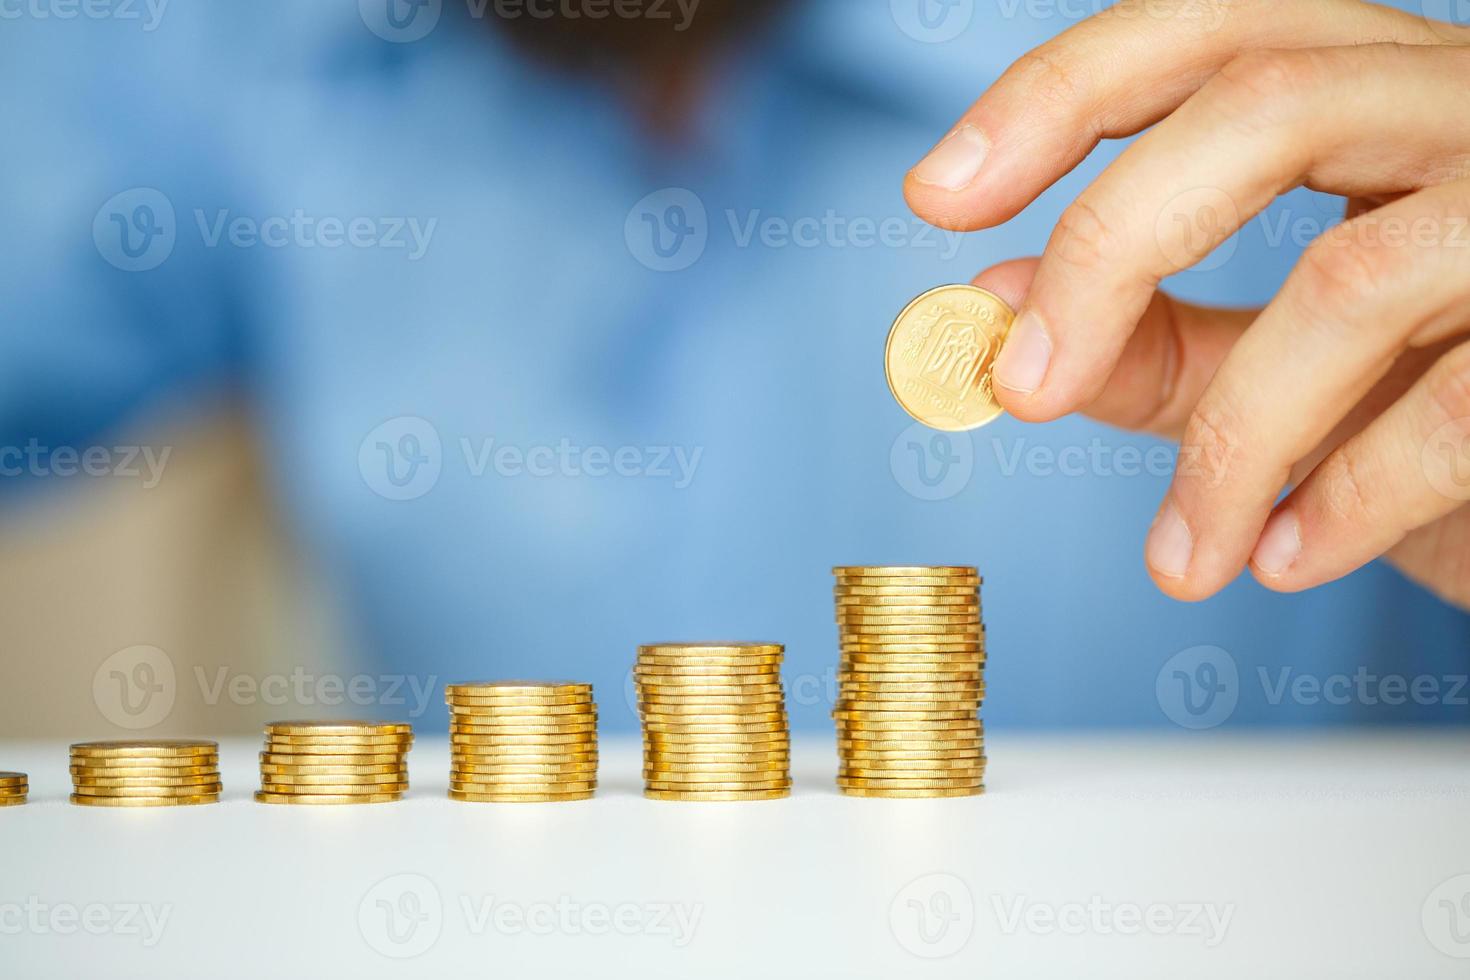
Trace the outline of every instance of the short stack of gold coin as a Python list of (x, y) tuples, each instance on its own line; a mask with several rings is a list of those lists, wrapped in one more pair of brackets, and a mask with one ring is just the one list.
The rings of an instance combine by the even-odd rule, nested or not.
[(26, 803), (28, 798), (28, 777), (24, 773), (0, 771), (0, 807), (20, 805)]
[(985, 643), (979, 592), (981, 580), (974, 567), (899, 566), (891, 567), (836, 567), (835, 601), (841, 651), (838, 698), (833, 712), (838, 734), (839, 764), (838, 785), (843, 793), (854, 796), (904, 798), (971, 796), (983, 793), (985, 764), (983, 724), (977, 715), (984, 696)]
[(591, 798), (596, 790), (598, 758), (597, 711), (591, 684), (568, 681), (511, 680), (447, 685), (446, 700), (450, 713), (451, 769), (449, 797), (457, 801), (491, 803), (566, 802)]
[(412, 728), (409, 724), (362, 721), (287, 721), (267, 724), (265, 748), (260, 754), (261, 788), (255, 795), (256, 802), (275, 804), (316, 805), (344, 805), (395, 802), (401, 799), (409, 786), (407, 756), (413, 742)]
[(217, 742), (209, 741), (177, 740), (117, 741), (77, 743), (70, 748), (70, 771), (73, 783), (72, 803), (87, 806), (122, 807), (155, 807), (206, 804), (218, 802), (222, 787), (219, 770)]
[(781, 798), (790, 795), (790, 737), (780, 670), (785, 651), (782, 644), (736, 643), (641, 645), (634, 673), (643, 728), (645, 796), (652, 799), (695, 801), (739, 801)]

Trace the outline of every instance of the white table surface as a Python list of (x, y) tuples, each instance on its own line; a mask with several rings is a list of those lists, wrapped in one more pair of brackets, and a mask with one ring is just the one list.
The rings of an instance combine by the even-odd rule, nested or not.
[(989, 794), (972, 800), (896, 801), (841, 798), (832, 786), (836, 752), (827, 738), (798, 742), (792, 799), (719, 805), (651, 802), (639, 796), (637, 742), (604, 739), (599, 797), (581, 804), (467, 805), (446, 800), (446, 742), (422, 737), (411, 755), (413, 791), (404, 803), (348, 808), (273, 807), (252, 803), (257, 740), (222, 745), (226, 800), (217, 806), (133, 811), (70, 806), (65, 744), (0, 743), (0, 767), (31, 774), (32, 803), (0, 811), (0, 976), (29, 980), (52, 977), (736, 977), (1048, 977), (1470, 977), (1470, 738), (1383, 735), (989, 737)]

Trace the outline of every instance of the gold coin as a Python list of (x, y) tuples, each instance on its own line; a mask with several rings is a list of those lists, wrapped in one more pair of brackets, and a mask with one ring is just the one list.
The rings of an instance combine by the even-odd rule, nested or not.
[(722, 660), (714, 657), (698, 658), (641, 658), (633, 667), (634, 676), (684, 676), (710, 674), (723, 675), (749, 674), (766, 675), (778, 673), (784, 658), (777, 656)]
[(284, 785), (298, 785), (302, 786), (315, 785), (369, 786), (387, 783), (403, 783), (407, 781), (407, 773), (401, 770), (381, 773), (323, 773), (315, 772), (293, 773), (272, 773), (262, 772), (261, 777), (263, 783), (267, 782)]
[(88, 759), (103, 758), (107, 759), (196, 757), (205, 755), (218, 757), (218, 743), (213, 741), (173, 739), (162, 739), (153, 741), (131, 740), (105, 741), (77, 743), (70, 746), (70, 754), (75, 758), (84, 756)]
[(931, 709), (901, 710), (870, 710), (840, 707), (833, 710), (832, 717), (837, 720), (847, 722), (869, 722), (873, 723), (896, 722), (930, 722), (975, 721), (976, 707), (972, 704), (951, 710)]
[(590, 697), (593, 693), (593, 684), (564, 680), (538, 681), (537, 680), (509, 680), (464, 682), (446, 685), (445, 690), (446, 696), (457, 699), (462, 696), (471, 697), (497, 697), (528, 698), (573, 696)]
[(974, 626), (982, 622), (978, 612), (922, 612), (912, 607), (899, 607), (895, 606), (877, 610), (850, 611), (846, 608), (838, 611), (835, 620), (844, 636), (851, 632), (850, 628), (880, 625), (909, 625), (932, 626), (937, 625)]
[(120, 787), (98, 786), (83, 786), (77, 785), (73, 787), (76, 796), (90, 797), (172, 798), (205, 795), (216, 795), (222, 791), (222, 784), (217, 780), (212, 782), (179, 787), (159, 786), (128, 786)]
[(0, 786), (0, 796), (26, 795), (30, 789), (28, 783), (12, 783), (4, 786)]
[(406, 766), (390, 764), (355, 766), (351, 765), (311, 766), (281, 765), (271, 763), (262, 763), (259, 768), (262, 775), (276, 777), (309, 775), (328, 776), (365, 776), (406, 774)]
[(651, 779), (646, 781), (645, 789), (657, 791), (692, 792), (743, 792), (789, 790), (793, 782), (789, 779), (757, 781), (690, 781), (656, 780)]
[(875, 667), (884, 667), (886, 673), (957, 672), (978, 672), (985, 664), (984, 650), (954, 651), (927, 654), (921, 653), (889, 654), (862, 653), (843, 650), (840, 655), (839, 668), (852, 668), (859, 672)]
[(698, 764), (676, 763), (659, 760), (647, 760), (643, 771), (645, 777), (656, 773), (679, 774), (736, 774), (787, 773), (789, 769), (789, 760), (782, 759), (756, 763), (739, 763), (729, 762)]
[(915, 298), (897, 317), (890, 332), (885, 351), (885, 373), (892, 396), (909, 415), (930, 428), (953, 432), (968, 431), (981, 427), (1004, 413), (991, 388), (994, 363), (1015, 318), (1015, 311), (996, 294), (969, 284), (939, 286)]
[(402, 723), (374, 722), (349, 720), (345, 721), (292, 721), (270, 722), (265, 725), (265, 733), (272, 735), (303, 736), (400, 736), (413, 734), (411, 725)]
[(842, 794), (848, 796), (893, 799), (931, 799), (979, 796), (985, 793), (983, 784), (975, 787), (947, 789), (880, 789), (849, 787), (839, 787)]
[(403, 799), (402, 793), (388, 793), (337, 795), (312, 795), (289, 793), (276, 793), (261, 790), (254, 793), (256, 803), (298, 805), (360, 805), (394, 802)]
[(852, 718), (837, 716), (836, 720), (840, 732), (849, 735), (868, 732), (898, 732), (911, 731), (926, 732), (931, 734), (949, 732), (960, 734), (970, 734), (978, 731), (978, 719), (972, 716), (930, 719), (916, 718), (890, 719), (878, 718), (874, 719)]
[(774, 733), (785, 732), (788, 728), (788, 722), (783, 717), (778, 720), (764, 722), (696, 723), (674, 723), (648, 719), (643, 721), (643, 728), (646, 733), (655, 734), (715, 735), (757, 733)]
[(762, 765), (778, 762), (784, 764), (789, 762), (790, 757), (789, 750), (784, 748), (770, 751), (722, 751), (718, 750), (704, 751), (670, 752), (654, 748), (646, 748), (644, 753), (646, 764), (669, 765)]
[(98, 807), (162, 807), (212, 804), (219, 801), (218, 793), (189, 796), (125, 797), (113, 797), (73, 794), (69, 797), (71, 804)]
[(737, 791), (733, 792), (704, 790), (692, 791), (660, 790), (645, 787), (644, 796), (648, 799), (670, 801), (703, 802), (737, 802), (780, 799), (790, 797), (790, 788), (771, 790)]
[(735, 724), (765, 723), (783, 721), (788, 717), (783, 704), (775, 703), (764, 707), (712, 709), (707, 707), (698, 711), (681, 711), (662, 705), (645, 704), (640, 706), (640, 713), (645, 721), (679, 724)]
[(640, 705), (664, 711), (692, 713), (703, 711), (750, 708), (757, 710), (770, 710), (769, 706), (779, 706), (784, 704), (784, 695), (779, 692), (750, 697), (744, 697), (736, 695), (671, 697), (666, 695), (640, 697)]
[(588, 790), (580, 792), (556, 793), (475, 793), (458, 791), (451, 789), (448, 794), (450, 799), (462, 802), (479, 803), (551, 803), (572, 802), (591, 799), (595, 794), (595, 790)]
[(406, 758), (400, 753), (368, 753), (316, 754), (261, 752), (259, 756), (263, 769), (266, 764), (292, 768), (349, 767), (353, 768), (381, 766), (401, 767)]
[(502, 778), (483, 775), (468, 778), (451, 775), (450, 788), (461, 792), (476, 793), (493, 793), (502, 792), (525, 793), (562, 792), (584, 792), (597, 788), (596, 776), (585, 778), (569, 778), (560, 776), (542, 777), (530, 776), (508, 777)]
[(576, 776), (586, 774), (596, 775), (599, 764), (594, 760), (588, 762), (573, 764), (488, 764), (458, 763), (452, 765), (451, 776), (471, 777), (484, 775), (499, 776), (532, 775), (563, 776)]
[(660, 643), (639, 645), (637, 651), (640, 656), (647, 654), (660, 655), (715, 654), (740, 656), (753, 655), (779, 654), (784, 652), (786, 645), (779, 643), (735, 641), (710, 641), (697, 643)]
[(934, 623), (928, 624), (908, 622), (889, 624), (871, 624), (863, 622), (845, 622), (842, 626), (843, 638), (856, 638), (898, 636), (955, 638), (949, 642), (968, 640), (978, 642), (982, 632), (978, 623), (964, 623), (954, 624)]
[(778, 684), (758, 686), (720, 686), (698, 685), (655, 687), (640, 685), (637, 692), (639, 700), (648, 702), (697, 703), (700, 698), (716, 698), (735, 699), (747, 702), (755, 698), (784, 700), (784, 689)]
[(74, 787), (135, 788), (166, 787), (171, 788), (196, 787), (210, 785), (219, 785), (221, 779), (217, 771), (211, 773), (179, 777), (104, 777), (81, 775), (73, 775), (72, 780)]
[(731, 752), (789, 750), (790, 739), (787, 731), (764, 733), (675, 734), (652, 732), (645, 732), (642, 745), (646, 749), (674, 755), (716, 752)]
[(539, 725), (535, 724), (489, 723), (485, 724), (453, 723), (450, 727), (451, 739), (460, 735), (479, 735), (484, 736), (507, 735), (562, 735), (595, 733), (598, 729), (597, 722)]
[(310, 750), (367, 751), (379, 752), (405, 750), (413, 744), (413, 736), (409, 735), (320, 735), (294, 735), (270, 734), (266, 737), (266, 744), (280, 747), (301, 746), (296, 751)]
[(563, 746), (539, 750), (533, 747), (516, 747), (506, 750), (485, 749), (474, 750), (452, 747), (451, 757), (478, 764), (490, 765), (497, 764), (507, 765), (524, 764), (569, 764), (598, 760), (599, 754), (595, 746), (586, 750)]
[(855, 766), (916, 765), (963, 765), (983, 767), (987, 760), (983, 747), (972, 749), (940, 750), (843, 750), (839, 752), (842, 765)]
[(11, 785), (19, 783), (24, 783), (28, 781), (28, 775), (24, 773), (4, 771), (0, 771), (0, 786)]
[(19, 794), (11, 796), (0, 796), (0, 807), (18, 806), (26, 804), (28, 800), (28, 794)]
[(985, 747), (983, 739), (973, 738), (958, 740), (940, 740), (918, 738), (912, 739), (851, 740), (839, 739), (839, 757), (844, 758), (859, 758), (865, 755), (890, 756), (898, 752), (917, 752), (923, 757), (959, 757), (966, 753), (983, 754)]
[(487, 699), (484, 703), (468, 702), (447, 702), (450, 715), (463, 715), (470, 716), (506, 714), (531, 715), (547, 717), (578, 716), (597, 713), (596, 702), (589, 701), (550, 704), (508, 699)]
[(934, 700), (918, 701), (898, 701), (869, 698), (864, 699), (842, 698), (836, 704), (834, 710), (843, 713), (844, 720), (927, 720), (923, 718), (909, 718), (915, 711), (949, 718), (974, 718), (982, 704), (976, 699), (945, 701)]
[(971, 778), (955, 778), (939, 777), (926, 779), (920, 778), (907, 779), (895, 778), (884, 778), (866, 779), (839, 776), (837, 782), (840, 787), (847, 788), (874, 789), (948, 789), (971, 788), (978, 785), (978, 780)]
[(487, 735), (467, 733), (452, 735), (451, 745), (488, 747), (507, 746), (576, 745), (597, 746), (597, 736), (595, 732), (581, 732), (568, 734), (499, 734)]
[(940, 654), (966, 653), (983, 655), (985, 648), (984, 640), (976, 641), (967, 639), (958, 641), (925, 641), (917, 643), (895, 643), (883, 641), (870, 641), (843, 637), (838, 640), (843, 654), (878, 656), (900, 659), (906, 655), (928, 656)]
[(911, 565), (895, 565), (893, 566), (834, 566), (831, 570), (834, 576), (845, 577), (877, 575), (883, 577), (910, 576), (974, 576), (978, 574), (977, 566)]
[(950, 765), (937, 765), (931, 762), (919, 766), (912, 762), (904, 762), (885, 765), (864, 762), (840, 765), (838, 773), (838, 778), (867, 780), (878, 779), (950, 779), (976, 781), (983, 777), (986, 768), (984, 764), (967, 763)]
[(834, 605), (840, 610), (863, 609), (879, 609), (897, 607), (914, 606), (926, 609), (980, 609), (979, 593), (967, 595), (929, 594), (909, 591), (896, 594), (867, 595), (863, 594), (834, 594)]
[(259, 792), (271, 795), (344, 797), (373, 796), (405, 793), (410, 786), (406, 781), (394, 783), (372, 784), (342, 784), (338, 785), (318, 784), (307, 785), (280, 783), (263, 780)]
[(855, 697), (873, 694), (897, 698), (951, 697), (966, 698), (984, 692), (984, 685), (979, 679), (955, 682), (930, 680), (921, 676), (917, 681), (901, 681), (885, 677), (877, 681), (864, 678), (842, 678), (839, 682), (839, 692), (852, 692)]

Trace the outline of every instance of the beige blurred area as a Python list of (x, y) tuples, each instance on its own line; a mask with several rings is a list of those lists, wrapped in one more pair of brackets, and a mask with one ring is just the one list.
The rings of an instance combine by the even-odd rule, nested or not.
[(0, 738), (82, 738), (176, 735), (223, 735), (251, 731), (282, 710), (263, 700), (272, 690), (259, 684), (305, 670), (309, 676), (344, 675), (347, 663), (334, 614), (293, 555), (268, 493), (250, 428), (239, 413), (225, 411), (188, 423), (149, 427), (99, 442), (109, 447), (135, 445), (169, 449), (156, 486), (146, 486), (146, 466), (138, 476), (48, 476), (35, 495), (0, 511), (0, 612), (6, 649), (0, 660)]

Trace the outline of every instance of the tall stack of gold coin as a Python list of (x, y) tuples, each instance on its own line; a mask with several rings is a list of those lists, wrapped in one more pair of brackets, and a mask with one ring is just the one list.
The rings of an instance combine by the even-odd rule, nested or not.
[(983, 793), (986, 761), (982, 722), (977, 715), (984, 696), (985, 637), (979, 592), (982, 580), (974, 567), (836, 567), (835, 601), (841, 651), (838, 698), (833, 712), (838, 734), (840, 790), (847, 795), (896, 798), (967, 796)]
[(159, 740), (155, 741), (117, 741), (76, 743), (70, 749), (70, 771), (73, 783), (71, 802), (78, 805), (116, 807), (152, 807), (206, 804), (218, 802), (222, 787), (218, 765), (218, 744), (212, 741)]
[(641, 645), (634, 670), (640, 715), (643, 725), (645, 796), (654, 799), (700, 801), (737, 801), (781, 798), (790, 795), (790, 737), (780, 670), (784, 654), (783, 644), (708, 643)]
[(514, 681), (461, 683), (445, 687), (450, 716), (451, 766), (449, 798), (466, 802), (564, 802), (591, 798), (596, 790), (598, 761), (597, 712), (591, 684), (568, 681)]
[(20, 805), (26, 803), (28, 798), (28, 777), (24, 773), (0, 771), (0, 807)]
[(362, 721), (302, 721), (268, 723), (264, 750), (260, 754), (261, 788), (255, 795), (256, 802), (275, 804), (316, 805), (343, 805), (393, 802), (401, 799), (409, 787), (407, 756), (413, 742), (412, 728), (409, 724)]

